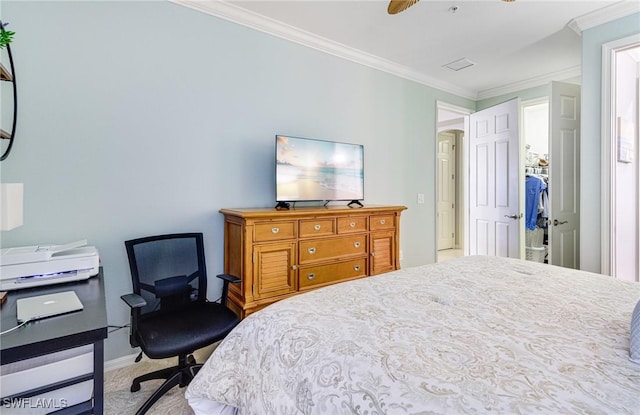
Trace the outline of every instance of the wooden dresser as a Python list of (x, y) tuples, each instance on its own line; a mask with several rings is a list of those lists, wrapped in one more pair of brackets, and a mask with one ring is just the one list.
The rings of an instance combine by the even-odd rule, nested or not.
[(243, 282), (229, 286), (229, 307), (242, 318), (272, 303), (307, 290), (344, 281), (373, 275), (399, 269), (399, 229), (400, 213), (407, 208), (403, 206), (371, 206), (359, 208), (331, 207), (299, 208), (287, 210), (265, 209), (223, 209), (225, 242), (224, 249), (225, 272), (240, 278)]

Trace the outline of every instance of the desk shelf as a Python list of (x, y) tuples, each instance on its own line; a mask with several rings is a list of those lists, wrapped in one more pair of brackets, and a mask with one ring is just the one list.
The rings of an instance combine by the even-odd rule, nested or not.
[[(22, 388), (18, 391), (12, 391), (10, 395), (0, 397), (0, 406), (17, 408), (11, 402), (29, 399), (86, 382), (92, 381), (93, 396), (88, 400), (65, 408), (51, 408), (58, 414), (70, 415), (91, 413), (102, 414), (104, 406), (104, 340), (107, 336), (107, 320), (102, 267), (99, 274), (85, 281), (67, 283), (14, 291), (9, 292), (8, 298), (0, 309), (2, 328), (9, 328), (17, 325), (16, 308), (16, 301), (21, 298), (72, 290), (76, 292), (84, 307), (82, 311), (48, 318), (31, 323), (3, 336), (0, 345), (0, 359), (3, 368), (33, 359), (47, 360), (50, 355), (53, 365), (57, 355), (64, 355), (75, 350), (82, 350), (77, 356), (89, 363), (89, 369), (78, 373), (70, 370), (62, 378), (31, 388)], [(92, 354), (87, 361), (87, 351)], [(46, 364), (41, 367), (51, 366)], [(37, 365), (34, 370), (39, 370)]]

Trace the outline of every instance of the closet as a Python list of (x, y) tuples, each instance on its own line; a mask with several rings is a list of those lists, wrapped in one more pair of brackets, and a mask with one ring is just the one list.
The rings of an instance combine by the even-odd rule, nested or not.
[[(579, 269), (580, 259), (580, 84), (552, 81), (548, 88), (548, 94), (537, 100), (522, 101), (517, 98), (477, 111), (469, 116), (468, 140), (463, 141), (469, 164), (466, 169), (468, 203), (465, 221), (465, 253), (494, 255), (527, 258), (527, 250), (531, 259), (564, 267)], [(534, 175), (548, 178), (546, 184), (548, 212), (548, 220), (542, 221), (527, 234), (525, 223), (526, 169)], [(518, 131), (515, 141), (511, 128)], [(517, 228), (509, 220), (518, 221)], [(506, 190), (516, 188), (517, 192)], [(501, 157), (497, 163), (496, 155)], [(497, 143), (498, 134), (501, 141)]]
[(549, 175), (549, 104), (547, 98), (522, 104), (522, 112), (523, 128), (526, 152), (525, 159), (525, 258), (532, 261), (548, 263), (549, 249)]

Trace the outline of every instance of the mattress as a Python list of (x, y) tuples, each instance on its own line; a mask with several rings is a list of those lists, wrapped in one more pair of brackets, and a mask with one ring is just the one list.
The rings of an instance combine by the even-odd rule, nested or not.
[(280, 301), (244, 319), (216, 349), (187, 389), (185, 395), (196, 414), (282, 415), (287, 414), (536, 414), (640, 414), (640, 366), (628, 360), (631, 313), (640, 296), (640, 285), (595, 274), (527, 261), (494, 257), (471, 256), (437, 264), (415, 267), (326, 287)]

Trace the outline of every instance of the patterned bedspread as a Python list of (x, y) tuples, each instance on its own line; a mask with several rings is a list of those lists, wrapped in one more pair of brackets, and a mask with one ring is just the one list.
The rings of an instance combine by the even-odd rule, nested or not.
[(192, 408), (236, 408), (241, 415), (347, 414), (640, 414), (640, 366), (629, 361), (629, 331), (632, 310), (640, 297), (640, 284), (623, 282), (607, 277), (533, 262), (491, 257), (466, 257), (443, 263), (406, 269), (327, 287), (284, 300), (246, 318), (219, 346), (185, 392)]

